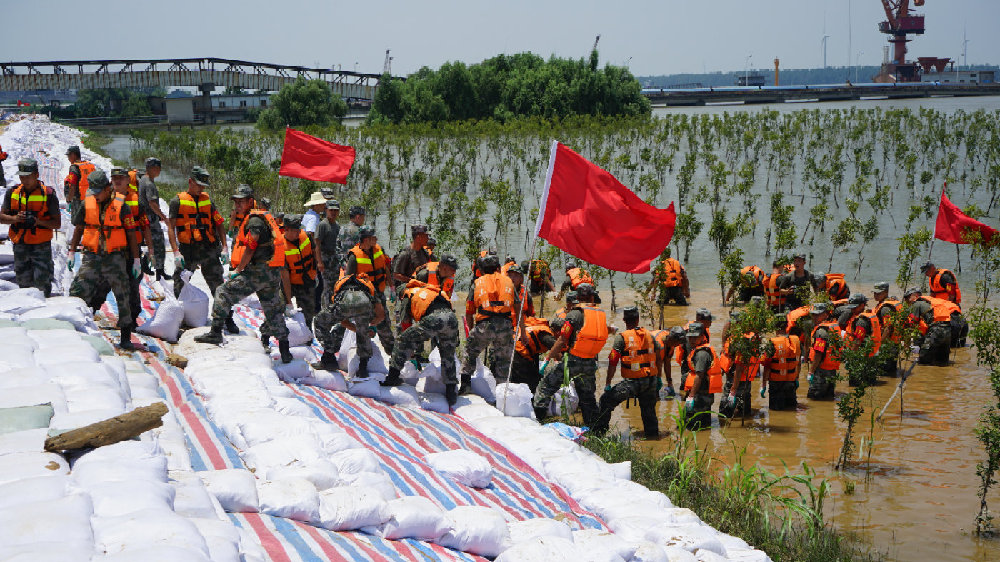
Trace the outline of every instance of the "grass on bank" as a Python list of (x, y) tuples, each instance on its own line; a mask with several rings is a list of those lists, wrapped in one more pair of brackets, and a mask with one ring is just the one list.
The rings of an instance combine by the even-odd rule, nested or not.
[(883, 555), (874, 553), (856, 538), (838, 531), (824, 524), (822, 514), (823, 504), (829, 489), (825, 480), (815, 483), (815, 472), (803, 462), (801, 474), (774, 475), (758, 465), (745, 466), (739, 460), (716, 476), (710, 474), (708, 453), (698, 449), (692, 434), (682, 431), (673, 452), (658, 456), (642, 450), (633, 442), (615, 438), (589, 437), (583, 445), (610, 463), (632, 461), (632, 480), (650, 489), (665, 493), (675, 505), (691, 509), (707, 524), (722, 532), (741, 538), (756, 548), (763, 550), (775, 561), (874, 561), (885, 559)]

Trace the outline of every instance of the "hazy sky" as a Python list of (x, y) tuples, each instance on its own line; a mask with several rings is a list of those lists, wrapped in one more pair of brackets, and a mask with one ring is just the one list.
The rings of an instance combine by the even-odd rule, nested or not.
[[(636, 75), (743, 69), (750, 54), (750, 67), (771, 68), (777, 56), (785, 69), (822, 66), (821, 36), (828, 34), (828, 64), (880, 64), (887, 37), (877, 32), (877, 23), (885, 18), (880, 0), (672, 0), (617, 2), (584, 0), (512, 0), (489, 2), (470, 0), (377, 0), (346, 2), (311, 0), (99, 0), (38, 0), (34, 2), (3, 0), (3, 60), (14, 61), (220, 57), (265, 62), (350, 69), (381, 73), (385, 50), (391, 48), (393, 74), (405, 74), (450, 60), (476, 62), (496, 54), (530, 51), (543, 55), (585, 56), (599, 33), (601, 61), (628, 65)], [(1000, 42), (995, 34), (1000, 23), (1000, 0), (929, 0), (919, 10), (927, 16), (927, 34), (910, 42), (910, 56), (960, 57), (962, 50), (963, 29), (967, 29), (969, 63), (1000, 63)], [(853, 31), (852, 49), (848, 47), (849, 29)]]

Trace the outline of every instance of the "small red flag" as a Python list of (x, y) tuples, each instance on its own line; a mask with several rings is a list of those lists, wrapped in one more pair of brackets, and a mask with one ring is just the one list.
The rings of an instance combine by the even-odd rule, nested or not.
[(553, 141), (547, 178), (536, 227), (536, 234), (561, 249), (590, 263), (612, 270), (633, 273), (644, 273), (650, 271), (650, 264), (670, 242), (674, 231), (676, 216), (672, 202), (667, 209), (659, 209), (644, 202), (612, 175), (560, 143)]
[(347, 177), (355, 159), (355, 149), (350, 146), (339, 145), (287, 127), (279, 175), (310, 180), (346, 184)]
[(968, 231), (977, 231), (981, 233), (983, 241), (988, 243), (1000, 241), (1000, 238), (994, 239), (997, 234), (997, 230), (964, 214), (958, 207), (949, 200), (944, 191), (942, 192), (936, 223), (935, 232), (935, 238), (957, 244), (966, 244), (970, 242), (963, 235)]

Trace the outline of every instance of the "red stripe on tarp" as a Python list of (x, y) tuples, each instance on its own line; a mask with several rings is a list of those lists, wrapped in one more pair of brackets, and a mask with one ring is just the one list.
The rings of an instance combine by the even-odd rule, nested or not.
[(281, 541), (267, 526), (260, 515), (256, 513), (241, 514), (251, 527), (254, 532), (261, 541), (261, 545), (268, 554), (270, 559), (274, 562), (291, 562), (291, 559)]

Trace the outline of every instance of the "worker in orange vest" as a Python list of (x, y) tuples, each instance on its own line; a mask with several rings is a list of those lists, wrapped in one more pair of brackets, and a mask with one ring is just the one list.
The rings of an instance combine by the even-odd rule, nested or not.
[(657, 290), (657, 303), (661, 306), (666, 306), (670, 301), (674, 301), (677, 305), (684, 306), (688, 305), (687, 299), (690, 298), (690, 289), (686, 270), (677, 259), (671, 257), (671, 250), (668, 246), (664, 251), (660, 262), (655, 268), (649, 290)]
[(684, 378), (685, 423), (688, 428), (695, 431), (711, 427), (711, 412), (715, 394), (722, 392), (723, 385), (721, 364), (715, 351), (708, 342), (705, 328), (699, 321), (689, 324), (686, 334), (689, 351), (686, 361), (688, 365), (687, 374)]
[(799, 386), (799, 374), (801, 362), (801, 327), (797, 325), (791, 325), (787, 334), (780, 331), (766, 342), (762, 359), (762, 378), (760, 394), (762, 399), (768, 393), (768, 410), (795, 410), (797, 406), (797, 390)]
[[(758, 356), (745, 357), (741, 354), (730, 350), (730, 344), (738, 338), (743, 338), (751, 340), (757, 337), (754, 333), (739, 334), (730, 332), (724, 336), (723, 349), (719, 357), (719, 362), (724, 378), (724, 383), (719, 409), (719, 414), (731, 418), (738, 414), (744, 417), (751, 415), (751, 384), (757, 377), (760, 365), (760, 360)], [(738, 321), (743, 311), (738, 310), (732, 310), (731, 315), (733, 321)]]
[(848, 298), (851, 292), (843, 273), (818, 273), (813, 275), (812, 279), (814, 290), (817, 294), (826, 292), (831, 301), (835, 301)]
[[(846, 324), (845, 338), (847, 347), (858, 350), (870, 340), (872, 348), (868, 356), (874, 357), (878, 352), (881, 345), (882, 337), (881, 325), (874, 313), (866, 312), (867, 297), (860, 293), (852, 293), (848, 300), (848, 305), (853, 307), (850, 312)], [(868, 385), (873, 384), (874, 381), (862, 381), (850, 375), (848, 379), (850, 387), (858, 386), (863, 382)]]
[(805, 254), (800, 253), (793, 255), (793, 270), (780, 277), (777, 283), (780, 294), (785, 297), (785, 305), (787, 310), (798, 308), (807, 304), (806, 299), (812, 280), (811, 274), (805, 268), (806, 258)]
[(70, 163), (69, 171), (64, 181), (64, 194), (71, 216), (75, 215), (77, 210), (82, 204), (89, 186), (89, 174), (96, 170), (96, 166), (91, 162), (82, 159), (80, 146), (73, 145), (68, 147), (66, 155)]
[(312, 330), (313, 324), (313, 319), (317, 313), (315, 284), (318, 276), (317, 264), (318, 260), (310, 237), (301, 229), (302, 215), (296, 214), (289, 214), (284, 217), (284, 224), (282, 228), (282, 235), (284, 239), (285, 268), (288, 272), (292, 296), (298, 309), (302, 311), (307, 328)]
[[(512, 312), (516, 315), (520, 312), (521, 305), (511, 278), (500, 272), (500, 265), (496, 254), (488, 254), (479, 259), (480, 277), (474, 281), (472, 289), (468, 294), (466, 309), (466, 323), (472, 327), (466, 340), (466, 350), (461, 375), (461, 387), (458, 393), (463, 394), (471, 393), (471, 378), (480, 354), (489, 348), (491, 357), (483, 363), (492, 366), (493, 374), (497, 382), (507, 382), (510, 371), (510, 363), (514, 345), (514, 325), (512, 321)], [(523, 334), (523, 324), (520, 329)]]
[(949, 300), (932, 297), (924, 297), (918, 289), (910, 288), (904, 294), (904, 300), (908, 304), (912, 321), (920, 323), (923, 336), (919, 343), (920, 348), (918, 361), (922, 364), (932, 364), (947, 365), (950, 361), (950, 347), (963, 346), (968, 330), (967, 324), (961, 312), (960, 306)]
[(778, 285), (780, 279), (786, 272), (784, 267), (780, 265), (777, 260), (772, 263), (772, 273), (765, 277), (763, 285), (764, 292), (767, 304), (773, 313), (777, 313), (785, 311), (785, 306), (786, 296), (780, 292)]
[(879, 282), (874, 285), (873, 294), (875, 303), (871, 308), (879, 322), (882, 329), (882, 350), (881, 355), (884, 360), (884, 376), (898, 376), (898, 358), (900, 335), (894, 332), (893, 317), (902, 307), (902, 302), (893, 297), (889, 297), (889, 282)]
[[(539, 367), (539, 362), (541, 355), (549, 351), (556, 341), (556, 336), (548, 320), (527, 315), (524, 319), (525, 337), (521, 337), (520, 332), (515, 333), (515, 352), (512, 361), (510, 382), (527, 384), (534, 395), (540, 380)], [(576, 293), (571, 291), (574, 297)]]
[(738, 291), (737, 301), (747, 303), (754, 296), (765, 297), (765, 291), (764, 284), (768, 277), (761, 268), (755, 265), (751, 265), (742, 268), (740, 272), (739, 282), (730, 287), (726, 294), (725, 300), (728, 304), (733, 294)]
[[(223, 282), (223, 264), (229, 261), (228, 248), (223, 218), (205, 190), (210, 184), (210, 174), (200, 166), (194, 166), (187, 181), (188, 189), (177, 194), (168, 204), (168, 235), (174, 260), (173, 285), (175, 296), (179, 295), (184, 284), (181, 274), (184, 270), (193, 272), (199, 268), (212, 294)], [(231, 333), (238, 333), (239, 328), (227, 321), (226, 326)]]
[(585, 283), (589, 284), (595, 288), (595, 294), (594, 301), (597, 305), (601, 303), (600, 295), (596, 291), (596, 285), (590, 273), (581, 267), (579, 263), (575, 260), (569, 260), (566, 264), (565, 269), (567, 278), (561, 286), (559, 294), (554, 297), (555, 302), (562, 300), (564, 293), (569, 290), (577, 290), (580, 285)]
[(948, 300), (954, 303), (961, 305), (961, 292), (956, 277), (952, 271), (945, 269), (938, 269), (932, 262), (928, 261), (922, 265), (920, 269), (923, 274), (928, 277), (931, 297)]
[(0, 223), (9, 225), (9, 237), (13, 245), (15, 280), (20, 288), (36, 287), (46, 296), (50, 297), (54, 268), (51, 244), (54, 231), (61, 227), (61, 216), (58, 199), (54, 190), (40, 182), (37, 160), (25, 158), (18, 162), (18, 176), (21, 182), (5, 192), (0, 210)]
[(837, 321), (830, 321), (829, 306), (825, 303), (820, 302), (814, 304), (810, 312), (815, 326), (811, 335), (811, 345), (809, 357), (810, 363), (810, 372), (808, 378), (809, 386), (807, 397), (814, 400), (824, 400), (833, 399), (838, 372), (840, 365), (841, 329)]
[[(358, 242), (349, 250), (343, 263), (343, 271), (342, 275), (365, 274), (373, 285), (375, 289), (375, 295), (384, 310), (388, 310), (386, 303), (386, 288), (390, 289), (390, 294), (394, 295), (394, 282), (391, 277), (389, 260), (382, 248), (377, 242), (378, 238), (373, 227), (369, 225), (363, 225), (357, 229)], [(380, 342), (387, 353), (392, 354), (395, 342), (395, 336), (387, 313), (375, 326)], [(338, 350), (344, 334), (344, 326), (338, 324), (333, 329), (333, 342)]]
[[(664, 369), (659, 346), (650, 331), (639, 327), (640, 314), (637, 307), (631, 306), (623, 309), (623, 319), (627, 328), (615, 336), (610, 354), (604, 390), (599, 403), (599, 414), (591, 430), (598, 435), (604, 434), (608, 429), (612, 413), (619, 404), (633, 398), (638, 400), (645, 438), (654, 439), (659, 437), (656, 406), (663, 383), (662, 376)], [(620, 362), (623, 380), (613, 386), (610, 385)]]

